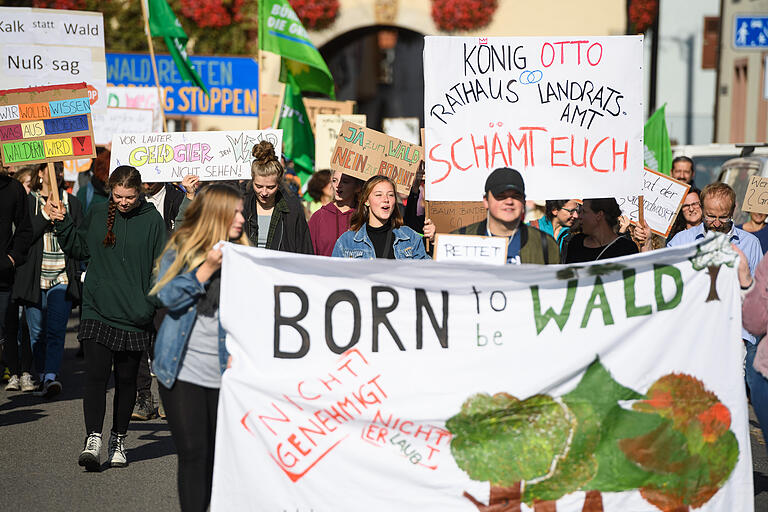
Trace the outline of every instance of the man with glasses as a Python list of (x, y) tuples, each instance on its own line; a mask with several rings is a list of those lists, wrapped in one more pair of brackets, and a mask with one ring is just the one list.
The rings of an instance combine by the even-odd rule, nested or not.
[[(735, 207), (735, 193), (731, 187), (723, 183), (712, 183), (703, 189), (701, 195), (703, 218), (702, 224), (680, 232), (669, 242), (668, 247), (678, 246), (704, 238), (707, 231), (726, 233), (730, 240), (743, 254), (746, 259), (751, 276), (755, 276), (756, 269), (762, 258), (762, 251), (759, 240), (753, 235), (734, 226), (732, 218)], [(757, 350), (758, 337), (742, 327), (741, 335), (746, 348), (747, 355), (745, 368), (747, 384), (749, 388), (752, 404), (763, 431), (764, 438), (768, 441), (768, 379), (759, 374), (752, 364)], [(743, 289), (749, 289), (742, 280), (740, 274), (740, 283)]]
[(545, 204), (545, 216), (529, 223), (532, 226), (554, 237), (557, 242), (561, 252), (562, 252), (564, 242), (571, 228), (575, 225), (579, 218), (581, 206), (578, 201), (574, 199), (568, 200), (547, 200)]

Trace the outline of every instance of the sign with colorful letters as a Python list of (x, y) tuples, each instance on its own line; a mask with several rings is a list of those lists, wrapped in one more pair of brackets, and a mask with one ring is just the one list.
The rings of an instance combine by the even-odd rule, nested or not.
[(88, 89), (85, 83), (58, 85), (0, 91), (0, 138), (3, 165), (19, 165), (95, 157), (95, 150)]
[[(326, 259), (233, 245), (223, 247), (220, 317), (233, 366), (224, 373), (220, 391), (211, 510), (386, 512), (395, 510), (452, 512), (557, 510), (563, 512), (695, 510), (728, 512), (753, 510), (752, 466), (741, 337), (741, 307), (735, 255), (726, 237), (718, 234), (696, 244), (588, 264), (540, 266), (454, 264), (429, 261), (339, 260), (330, 265)], [(697, 329), (676, 329), (673, 342), (660, 334), (684, 317)]]
[(179, 182), (188, 174), (197, 175), (201, 181), (234, 180), (251, 179), (252, 150), (254, 145), (264, 140), (271, 142), (276, 149), (282, 147), (282, 130), (245, 130), (239, 131), (177, 132), (154, 133), (116, 134), (113, 139), (111, 153), (110, 170), (122, 165), (130, 165), (139, 170), (144, 182)]
[(538, 200), (580, 197), (612, 197), (636, 192), (642, 184), (643, 154), (643, 125), (642, 90), (643, 36), (579, 37), (462, 37), (426, 36), (424, 52), (426, 160), (426, 198), (431, 201), (477, 201), (482, 198), (485, 179), (494, 168), (513, 167), (523, 174), (528, 199)]
[(365, 181), (376, 175), (386, 175), (394, 182), (399, 193), (408, 195), (420, 163), (423, 159), (423, 148), (415, 144), (395, 138), (361, 125), (345, 121), (341, 127), (330, 163), (332, 171), (339, 171)]

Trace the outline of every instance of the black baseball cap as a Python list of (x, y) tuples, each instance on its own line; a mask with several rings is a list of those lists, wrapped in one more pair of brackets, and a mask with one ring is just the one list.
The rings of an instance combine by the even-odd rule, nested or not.
[(485, 183), (485, 190), (486, 194), (490, 191), (494, 197), (498, 196), (509, 190), (513, 190), (519, 192), (525, 199), (525, 187), (523, 179), (520, 173), (514, 169), (506, 167), (494, 169), (488, 177)]

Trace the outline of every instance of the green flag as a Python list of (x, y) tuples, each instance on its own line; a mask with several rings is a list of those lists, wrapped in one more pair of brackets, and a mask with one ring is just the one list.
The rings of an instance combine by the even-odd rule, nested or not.
[(311, 91), (325, 94), (331, 98), (335, 98), (333, 78), (324, 60), (309, 38), (307, 33), (298, 17), (287, 0), (259, 0), (259, 28), (258, 33), (260, 49), (281, 55), (281, 66), (280, 81), (288, 84), (288, 76), (292, 75), (297, 86), (303, 91)]
[(314, 136), (302, 98), (301, 92), (292, 75), (288, 74), (288, 82), (285, 88), (284, 101), (281, 107), (278, 123), (278, 128), (283, 130), (283, 151), (286, 158), (292, 160), (294, 164), (294, 169), (303, 184), (314, 171), (314, 155), (315, 151)]
[(148, 0), (149, 22), (151, 36), (163, 37), (181, 77), (199, 87), (208, 95), (208, 91), (197, 72), (189, 61), (186, 50), (187, 37), (179, 21), (168, 4), (166, 0)]
[(660, 108), (649, 118), (644, 127), (644, 165), (648, 168), (666, 175), (670, 174), (672, 163), (672, 152), (665, 119), (665, 104)]

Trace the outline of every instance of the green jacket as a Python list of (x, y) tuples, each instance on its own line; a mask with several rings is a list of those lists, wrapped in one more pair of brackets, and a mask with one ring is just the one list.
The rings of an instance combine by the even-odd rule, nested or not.
[[(522, 264), (556, 264), (560, 263), (560, 258), (558, 244), (552, 236), (531, 226), (521, 223), (519, 228), (521, 232), (521, 238), (520, 259)], [(470, 225), (465, 226), (453, 231), (452, 234), (488, 236), (487, 224), (487, 220), (483, 220)]]
[(68, 256), (83, 260), (89, 260), (83, 289), (82, 308), (82, 319), (96, 320), (122, 330), (138, 332), (151, 328), (156, 302), (147, 296), (152, 284), (152, 273), (155, 262), (162, 252), (166, 239), (166, 230), (162, 217), (153, 206), (142, 199), (140, 204), (126, 215), (116, 211), (113, 228), (117, 243), (111, 247), (104, 247), (103, 242), (107, 232), (107, 221), (108, 203), (93, 204), (79, 229), (75, 228), (69, 215), (54, 224), (61, 248)]

